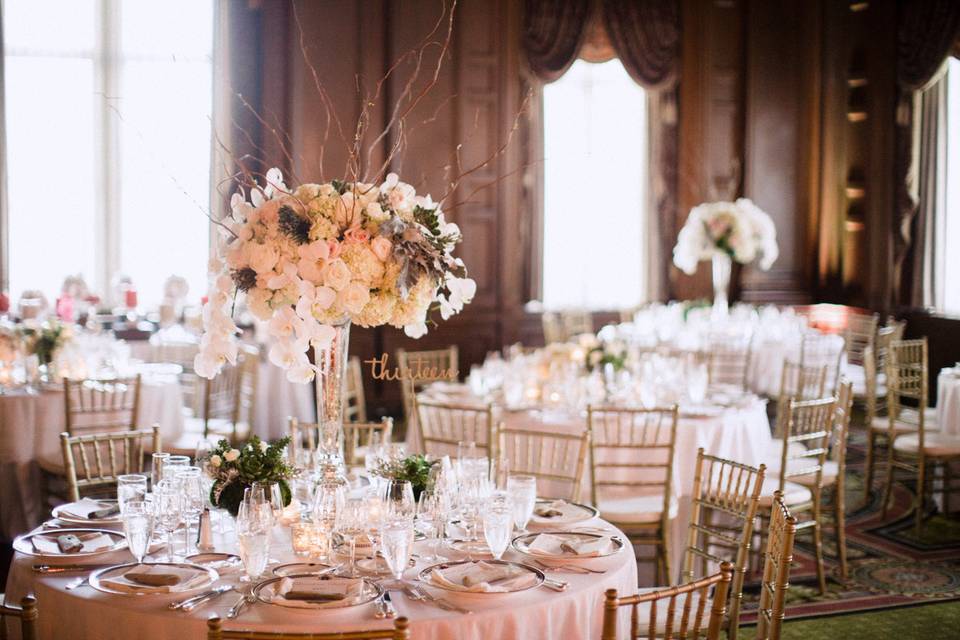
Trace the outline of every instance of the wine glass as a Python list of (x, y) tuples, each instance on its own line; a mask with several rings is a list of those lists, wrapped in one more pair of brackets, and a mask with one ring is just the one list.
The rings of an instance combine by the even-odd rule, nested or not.
[(170, 455), (163, 461), (160, 479), (171, 479), (176, 478), (177, 473), (183, 469), (190, 466), (190, 460), (189, 456), (183, 455)]
[(148, 549), (154, 526), (154, 513), (151, 505), (142, 500), (134, 500), (126, 503), (123, 515), (124, 530), (128, 547), (138, 564), (142, 564)]
[(164, 537), (166, 544), (166, 561), (170, 563), (173, 559), (173, 550), (172, 535), (179, 525), (182, 519), (182, 498), (177, 483), (173, 480), (161, 480), (154, 487), (153, 500), (155, 527)]
[(284, 507), (283, 502), (282, 494), (279, 483), (275, 482), (254, 482), (251, 486), (251, 491), (256, 494), (259, 492), (264, 502), (268, 504), (275, 520), (280, 518)]
[(514, 525), (521, 532), (525, 532), (528, 523), (534, 511), (536, 500), (536, 477), (528, 475), (512, 475), (507, 477), (507, 492), (513, 516)]
[(191, 546), (190, 526), (195, 519), (198, 523), (205, 506), (206, 498), (201, 471), (198, 467), (187, 467), (177, 472), (175, 479), (179, 488), (181, 499), (181, 514), (185, 524), (186, 550), (188, 554)]
[(505, 501), (493, 501), (484, 508), (482, 517), (484, 536), (491, 553), (495, 560), (500, 560), (504, 553), (509, 543), (513, 525), (513, 514), (509, 504)]
[(443, 508), (443, 495), (435, 488), (422, 491), (419, 498), (417, 509), (417, 523), (419, 523), (420, 530), (424, 533), (428, 540), (432, 540), (432, 554), (423, 556), (423, 559), (429, 562), (433, 562), (445, 560), (439, 553), (439, 548), (444, 536), (445, 512)]
[(336, 522), (336, 530), (349, 544), (349, 564), (345, 576), (350, 577), (358, 577), (356, 562), (356, 543), (358, 538), (365, 533), (365, 529), (367, 517), (367, 501), (362, 498), (352, 497), (344, 501), (342, 509), (337, 513)]
[(125, 474), (117, 476), (117, 494), (118, 504), (121, 514), (125, 513), (126, 503), (135, 502), (143, 501), (147, 492), (147, 476), (140, 474)]
[(160, 452), (156, 452), (151, 455), (151, 471), (150, 484), (151, 490), (155, 490), (155, 488), (163, 478), (163, 468), (171, 454)]
[(392, 575), (398, 584), (402, 583), (403, 572), (407, 567), (410, 559), (414, 536), (413, 518), (399, 517), (386, 519), (381, 528), (381, 551)]
[(389, 518), (400, 517), (413, 519), (416, 511), (416, 503), (413, 496), (413, 489), (410, 481), (395, 479), (388, 479), (383, 482), (380, 492), (380, 496), (385, 517)]

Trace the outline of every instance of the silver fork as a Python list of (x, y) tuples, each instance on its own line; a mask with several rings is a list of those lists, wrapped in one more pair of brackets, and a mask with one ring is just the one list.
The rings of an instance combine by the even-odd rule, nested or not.
[(404, 591), (413, 599), (417, 601), (432, 604), (442, 609), (467, 615), (472, 614), (472, 611), (465, 609), (446, 600), (432, 595), (423, 589), (418, 585), (410, 583), (404, 585)]
[(602, 574), (606, 573), (606, 570), (600, 570), (580, 565), (566, 564), (548, 565), (536, 560), (531, 560), (531, 564), (543, 571), (564, 571), (579, 574)]
[(89, 584), (88, 577), (77, 577), (65, 585), (65, 590), (70, 591), (79, 587), (84, 586)]

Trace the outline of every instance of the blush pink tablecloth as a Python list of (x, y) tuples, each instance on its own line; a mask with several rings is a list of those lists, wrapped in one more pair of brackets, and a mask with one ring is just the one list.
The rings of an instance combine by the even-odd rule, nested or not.
[[(37, 460), (62, 461), (59, 437), (65, 426), (64, 392), (59, 387), (28, 393), (21, 389), (7, 391), (0, 396), (0, 539), (8, 540), (36, 526), (44, 517), (42, 483)], [(145, 428), (159, 423), (162, 439), (167, 442), (174, 442), (183, 433), (182, 391), (175, 377), (158, 377), (152, 378), (144, 377), (141, 392), (138, 424)]]
[[(590, 561), (590, 566), (607, 570), (602, 574), (550, 573), (551, 577), (569, 582), (566, 592), (555, 592), (542, 587), (514, 595), (496, 595), (489, 598), (447, 595), (473, 611), (472, 615), (453, 613), (409, 600), (403, 593), (390, 593), (398, 614), (410, 618), (412, 637), (421, 640), (484, 640), (495, 639), (554, 640), (600, 638), (604, 591), (612, 587), (625, 594), (637, 592), (637, 568), (628, 547), (616, 555)], [(125, 596), (105, 594), (86, 586), (66, 592), (64, 585), (76, 576), (38, 576), (31, 568), (39, 559), (16, 553), (6, 587), (7, 600), (15, 602), (28, 592), (37, 595), (40, 609), (39, 638), (52, 640), (69, 636), (72, 640), (167, 640), (171, 638), (204, 639), (206, 620), (216, 612), (222, 619), (237, 596), (231, 593), (193, 612), (171, 612), (166, 607), (175, 598), (169, 595)], [(231, 628), (293, 632), (325, 632), (387, 627), (391, 623), (374, 618), (374, 605), (368, 604), (341, 611), (300, 611), (260, 603), (246, 608), (237, 619), (226, 623)], [(282, 562), (293, 562), (288, 528), (275, 527), (270, 557)], [(91, 558), (90, 563), (130, 563), (130, 554), (122, 551)], [(235, 535), (227, 529), (217, 537), (217, 551), (235, 551)], [(426, 564), (422, 562), (405, 573), (405, 579), (413, 579)], [(524, 556), (509, 550), (504, 559), (520, 561)], [(237, 584), (237, 573), (224, 575), (221, 581)], [(626, 630), (628, 612), (625, 608), (619, 625)], [(610, 527), (597, 519), (590, 526)], [(424, 551), (418, 541), (415, 551)]]
[(938, 377), (938, 391), (937, 410), (938, 424), (942, 433), (956, 436), (960, 436), (960, 370), (948, 368), (941, 371)]

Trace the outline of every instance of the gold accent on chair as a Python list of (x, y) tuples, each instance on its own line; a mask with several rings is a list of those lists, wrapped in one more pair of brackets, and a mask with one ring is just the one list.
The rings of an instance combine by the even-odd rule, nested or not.
[[(664, 589), (643, 591), (635, 595), (619, 598), (616, 589), (608, 589), (605, 594), (601, 640), (616, 640), (620, 637), (617, 631), (619, 607), (631, 606), (631, 627), (628, 637), (632, 639), (669, 640), (676, 638), (704, 638), (708, 640), (720, 640), (727, 597), (734, 569), (730, 563), (723, 562), (718, 573), (704, 578)], [(649, 612), (644, 612), (648, 623), (641, 627), (639, 606), (649, 603)], [(657, 603), (668, 598), (667, 608), (664, 618), (659, 617)], [(683, 601), (679, 623), (675, 619), (677, 615), (677, 601), (681, 597)], [(703, 624), (708, 602), (711, 607), (705, 630)], [(708, 595), (711, 587), (715, 587), (713, 596)]]
[(34, 640), (38, 637), (37, 624), (39, 614), (36, 598), (32, 595), (28, 595), (22, 598), (19, 607), (14, 605), (6, 604), (4, 594), (0, 592), (0, 639), (6, 640), (7, 636), (6, 618), (18, 618), (20, 622), (20, 640)]
[[(538, 495), (547, 498), (558, 498), (574, 501), (578, 501), (586, 462), (589, 438), (587, 429), (579, 435), (527, 430), (508, 429), (501, 423), (497, 426), (496, 451), (500, 459), (505, 459), (510, 473), (536, 476)], [(568, 494), (550, 495), (543, 491), (545, 482), (569, 483), (570, 489)]]
[[(950, 492), (960, 487), (954, 486), (949, 464), (960, 461), (960, 436), (936, 432), (935, 422), (928, 413), (928, 346), (926, 337), (915, 340), (906, 340), (891, 343), (887, 359), (887, 381), (889, 429), (887, 439), (893, 445), (888, 447), (888, 467), (882, 502), (882, 514), (886, 515), (891, 495), (894, 471), (898, 469), (917, 475), (914, 503), (915, 529), (919, 535), (923, 521), (925, 500), (928, 489), (933, 490), (936, 467), (942, 468), (943, 513), (950, 514)], [(915, 431), (906, 434), (902, 428), (905, 423), (915, 425)], [(905, 407), (904, 400), (910, 405)]]
[(359, 356), (352, 356), (348, 361), (345, 381), (343, 403), (343, 419), (345, 423), (350, 422), (364, 423), (368, 422), (361, 364)]
[(343, 632), (315, 633), (290, 633), (223, 629), (220, 617), (212, 616), (208, 621), (207, 640), (411, 640), (408, 619), (403, 616), (396, 618), (392, 628)]
[[(406, 429), (416, 428), (415, 424), (418, 418), (415, 403), (415, 396), (423, 387), (430, 383), (449, 379), (446, 373), (459, 370), (459, 351), (457, 345), (452, 345), (444, 349), (417, 351), (407, 351), (399, 348), (396, 353), (400, 375), (402, 396)], [(410, 365), (417, 364), (416, 370)], [(436, 375), (426, 375), (432, 373)]]
[[(587, 406), (587, 414), (591, 459), (591, 500), (604, 518), (623, 530), (633, 544), (655, 546), (654, 556), (637, 557), (637, 561), (654, 562), (657, 583), (669, 581), (671, 576), (669, 543), (670, 521), (677, 516), (678, 505), (672, 484), (678, 414), (676, 406), (666, 409), (635, 409)], [(611, 478), (612, 473), (619, 476), (632, 475), (631, 480), (616, 480)], [(618, 489), (631, 494), (612, 497)]]
[[(799, 524), (798, 530), (813, 528), (819, 591), (826, 594), (826, 578), (823, 561), (822, 530), (822, 496), (824, 468), (833, 438), (836, 398), (831, 396), (814, 400), (793, 400), (787, 406), (787, 414), (784, 420), (784, 436), (775, 490), (782, 492), (784, 501), (794, 512), (812, 511), (812, 518)], [(758, 514), (761, 520), (769, 519), (773, 505), (771, 496), (763, 495)]]
[(129, 378), (103, 379), (63, 380), (64, 387), (66, 431), (72, 436), (76, 432), (95, 429), (99, 432), (129, 430), (135, 430), (137, 421), (141, 387), (141, 377), (137, 375)]
[(495, 446), (495, 429), (493, 404), (473, 405), (437, 401), (415, 397), (414, 404), (424, 453), (436, 456), (455, 455), (458, 442), (471, 441), (476, 443), (478, 451), (487, 453), (492, 460)]
[[(691, 503), (691, 516), (681, 575), (681, 581), (692, 581), (696, 575), (706, 576), (710, 570), (710, 562), (717, 565), (730, 561), (734, 572), (729, 596), (730, 602), (727, 626), (729, 640), (735, 640), (738, 631), (743, 589), (753, 535), (754, 524), (766, 471), (765, 464), (758, 468), (707, 454), (702, 447), (698, 450)], [(715, 514), (729, 524), (716, 524), (712, 521)], [(694, 565), (699, 558), (699, 572)]]
[(796, 520), (785, 506), (782, 493), (778, 491), (774, 495), (771, 518), (769, 527), (758, 609), (756, 640), (779, 640), (784, 614), (786, 593), (789, 586), (789, 576), (793, 555), (793, 549), (796, 530)]
[(194, 371), (194, 359), (199, 350), (199, 342), (162, 341), (151, 345), (151, 362), (178, 364), (183, 370), (178, 377), (183, 395), (183, 406), (191, 410), (194, 415), (198, 415), (201, 409), (200, 403), (202, 399), (200, 379)]
[(807, 366), (799, 363), (786, 361), (783, 366), (776, 409), (776, 420), (774, 428), (774, 435), (777, 439), (782, 438), (783, 429), (780, 422), (786, 413), (786, 405), (793, 399), (803, 400), (820, 398), (824, 397), (825, 391), (828, 367), (827, 365), (815, 366)]
[[(73, 502), (80, 499), (81, 491), (94, 493), (101, 488), (113, 489), (119, 475), (144, 472), (147, 453), (162, 451), (159, 426), (155, 425), (149, 430), (102, 433), (73, 436), (66, 432), (60, 434), (62, 453), (69, 498)], [(150, 443), (149, 449), (145, 443), (149, 437)]]
[(850, 314), (847, 319), (847, 324), (843, 332), (845, 347), (849, 364), (862, 365), (864, 361), (864, 352), (867, 346), (874, 347), (879, 319), (879, 314), (872, 314)]
[(708, 349), (707, 363), (708, 371), (708, 381), (710, 385), (732, 385), (744, 390), (748, 389), (748, 380), (752, 355), (752, 341), (746, 341), (741, 344), (719, 341), (721, 342), (712, 342)]
[[(889, 419), (887, 411), (887, 393), (886, 362), (890, 346), (893, 342), (902, 341), (906, 323), (888, 320), (888, 326), (881, 328), (878, 332), (875, 348), (868, 347), (864, 356), (864, 376), (865, 424), (868, 434), (866, 452), (864, 487), (864, 501), (868, 501), (872, 488), (875, 470), (877, 448), (881, 445), (888, 446), (887, 437), (889, 429)], [(903, 432), (909, 433), (915, 430), (908, 425), (901, 425), (906, 427)], [(882, 372), (883, 380), (879, 379)]]
[(841, 377), (835, 408), (833, 435), (830, 460), (825, 463), (823, 478), (823, 486), (833, 486), (834, 524), (841, 579), (846, 580), (848, 576), (848, 566), (845, 527), (845, 512), (846, 508), (845, 492), (846, 455), (853, 404), (852, 383)]
[(833, 393), (839, 380), (841, 363), (844, 351), (843, 344), (838, 346), (834, 336), (815, 332), (807, 332), (801, 338), (799, 363), (804, 367), (826, 367), (826, 374), (824, 384), (824, 392), (817, 397), (821, 397), (826, 393)]

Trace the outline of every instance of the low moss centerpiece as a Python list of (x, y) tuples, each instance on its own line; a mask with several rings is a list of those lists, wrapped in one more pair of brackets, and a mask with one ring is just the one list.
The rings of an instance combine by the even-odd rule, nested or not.
[(209, 495), (212, 505), (226, 509), (236, 517), (246, 489), (255, 482), (266, 483), (275, 483), (279, 485), (284, 507), (291, 502), (291, 492), (287, 482), (294, 474), (294, 469), (287, 462), (284, 455), (284, 449), (289, 441), (289, 437), (285, 437), (271, 444), (260, 440), (256, 435), (240, 448), (234, 448), (228, 440), (222, 439), (205, 460), (204, 467), (207, 473), (214, 481)]
[(388, 479), (409, 481), (412, 487), (415, 501), (419, 500), (420, 493), (428, 487), (431, 470), (440, 460), (430, 460), (427, 456), (420, 454), (415, 454), (400, 460), (385, 462), (372, 471), (373, 474)]

